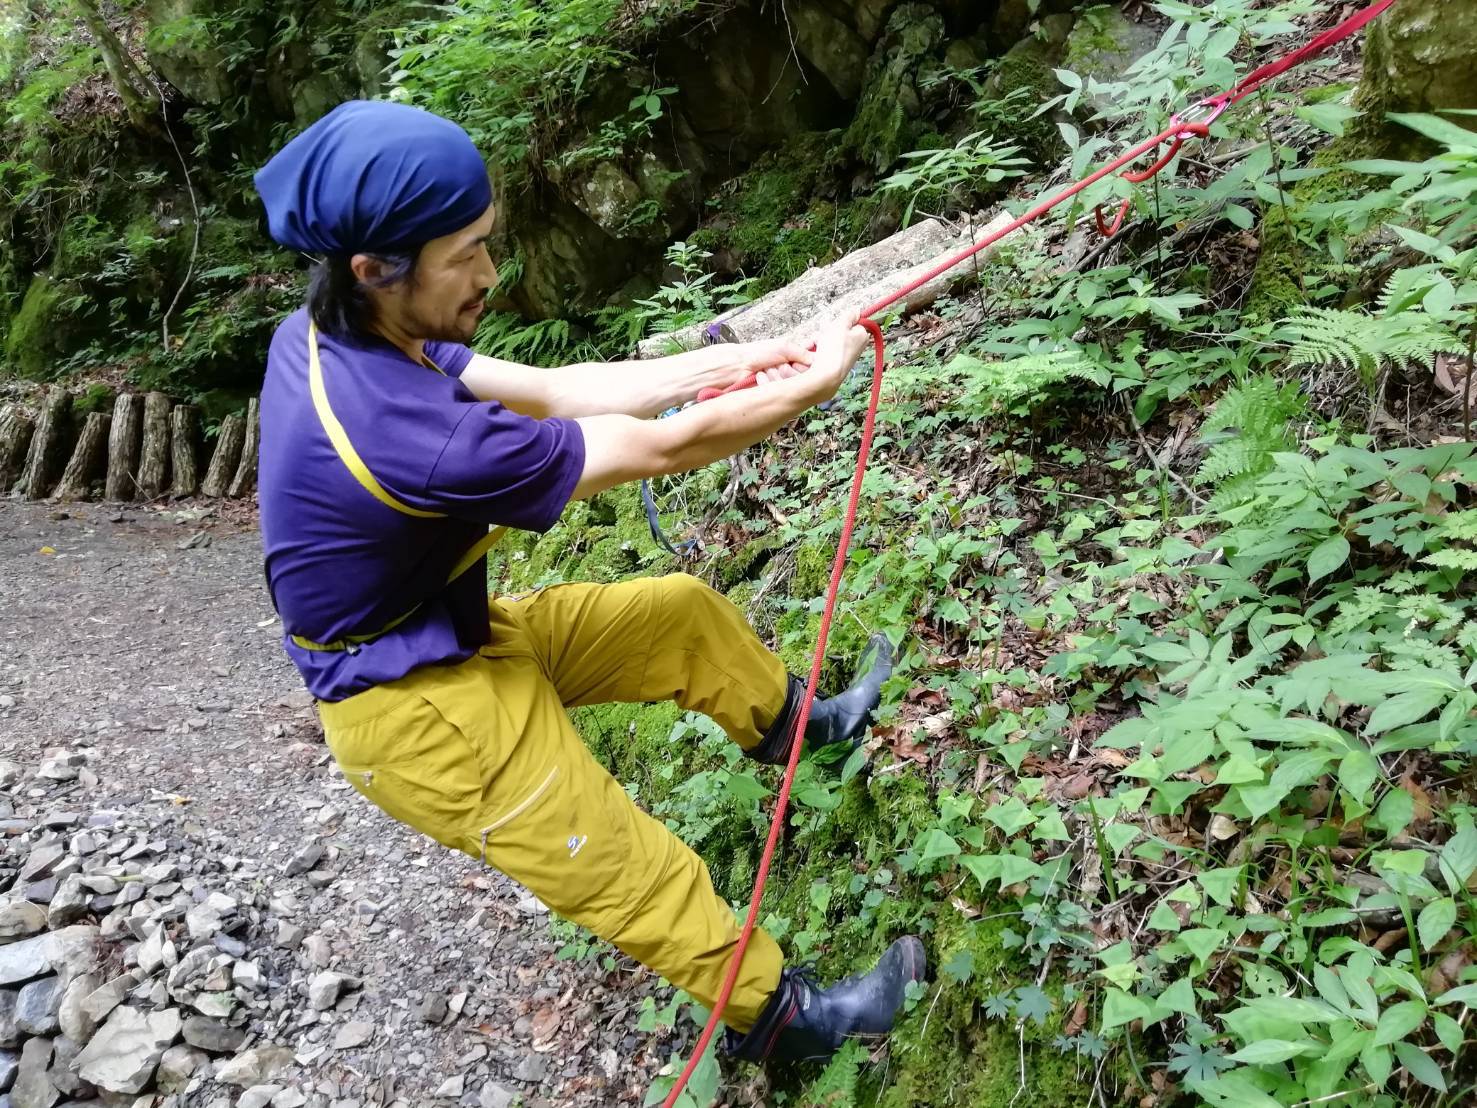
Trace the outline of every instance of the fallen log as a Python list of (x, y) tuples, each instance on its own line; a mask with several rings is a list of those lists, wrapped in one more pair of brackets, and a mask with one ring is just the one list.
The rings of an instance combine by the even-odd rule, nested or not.
[(238, 466), (245, 435), (244, 417), (239, 413), (231, 413), (223, 419), (217, 434), (215, 448), (201, 490), (202, 495), (217, 498), (224, 496)]
[(188, 497), (195, 494), (199, 486), (199, 480), (195, 446), (198, 433), (198, 411), (193, 405), (181, 404), (174, 407), (170, 414), (170, 456), (173, 479), (169, 495), (176, 498)]
[[(717, 317), (711, 323), (725, 324), (736, 341), (787, 338), (808, 343), (829, 320), (861, 310), (921, 276), (947, 256), (985, 238), (1013, 220), (1003, 211), (983, 224), (979, 215), (972, 219), (974, 230), (932, 219), (922, 221), (870, 247), (858, 250), (831, 264), (810, 269), (791, 284)], [(908, 313), (931, 304), (994, 252), (993, 246), (966, 263), (939, 276), (900, 300), (893, 309)], [(656, 357), (701, 346), (706, 322), (646, 339), (637, 345), (639, 358)]]
[(226, 494), (231, 498), (240, 498), (248, 495), (255, 489), (260, 438), (259, 401), (256, 397), (249, 401), (246, 417), (245, 439), (236, 471)]
[(63, 387), (53, 386), (45, 395), (32, 437), (21, 482), (22, 494), (26, 499), (37, 500), (44, 499), (53, 481), (65, 448), (65, 438), (72, 399)]
[(53, 495), (57, 500), (84, 500), (90, 496), (92, 476), (102, 468), (111, 418), (107, 413), (93, 412), (88, 415), (71, 458)]
[(7, 405), (0, 413), (0, 497), (6, 495), (15, 483), (23, 468), (34, 425), (31, 415), (19, 405)]
[(136, 489), (136, 473), (139, 457), (142, 414), (142, 400), (137, 394), (123, 393), (116, 398), (109, 439), (105, 499), (112, 501), (124, 501), (133, 499)]
[(144, 399), (143, 432), (137, 483), (139, 496), (146, 500), (154, 499), (164, 491), (170, 453), (169, 433), (170, 429), (170, 401), (162, 392), (149, 392)]

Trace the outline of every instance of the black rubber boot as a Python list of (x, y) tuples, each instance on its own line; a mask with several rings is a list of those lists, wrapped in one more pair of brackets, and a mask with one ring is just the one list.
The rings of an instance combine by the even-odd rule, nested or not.
[[(894, 660), (894, 647), (885, 635), (877, 633), (869, 639), (860, 657), (852, 684), (843, 692), (832, 698), (815, 697), (805, 733), (806, 742), (813, 747), (824, 747), (847, 742), (852, 750), (860, 745), (880, 700), (882, 684), (891, 676)], [(806, 687), (802, 678), (790, 676), (784, 707), (760, 743), (746, 752), (749, 757), (764, 764), (785, 765), (789, 761), (791, 735), (802, 705)]]
[(827, 988), (820, 988), (806, 969), (783, 969), (780, 984), (752, 1029), (744, 1035), (728, 1030), (723, 1048), (730, 1056), (751, 1062), (827, 1060), (850, 1038), (879, 1038), (890, 1032), (905, 999), (908, 983), (925, 979), (926, 956), (920, 939), (910, 936), (894, 941), (871, 972), (845, 979)]

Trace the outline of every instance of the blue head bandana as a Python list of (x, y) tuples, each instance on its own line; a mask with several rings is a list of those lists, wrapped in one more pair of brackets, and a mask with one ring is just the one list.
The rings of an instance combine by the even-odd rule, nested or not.
[(255, 175), (255, 185), (265, 204), (271, 236), (283, 245), (316, 254), (393, 252), (457, 231), (481, 218), (492, 199), (486, 166), (467, 133), (452, 121), (408, 105), (379, 101), (349, 101), (337, 107), (294, 138)]

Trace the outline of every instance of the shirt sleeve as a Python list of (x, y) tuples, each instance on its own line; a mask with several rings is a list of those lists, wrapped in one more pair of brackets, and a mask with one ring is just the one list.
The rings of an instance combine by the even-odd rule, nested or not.
[(429, 359), (449, 377), (458, 378), (472, 359), (474, 352), (468, 347), (459, 343), (440, 341), (430, 341), (425, 344), (425, 353)]
[(557, 520), (572, 495), (584, 468), (585, 448), (582, 431), (575, 421), (561, 418), (539, 419), (514, 413), (495, 401), (469, 404), (452, 431), (427, 480), (426, 500), (430, 507), (456, 517), (537, 532), (547, 531)]

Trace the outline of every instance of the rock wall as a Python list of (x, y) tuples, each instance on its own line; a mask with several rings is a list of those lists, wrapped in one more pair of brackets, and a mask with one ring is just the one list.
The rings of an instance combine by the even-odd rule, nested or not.
[[(1372, 24), (1367, 37), (1361, 102), (1371, 112), (1427, 112), (1439, 109), (1477, 109), (1477, 5), (1468, 0), (1402, 0)], [(1409, 132), (1393, 129), (1386, 133), (1398, 145), (1409, 141)], [(1477, 119), (1465, 117), (1467, 126), (1477, 126)]]

